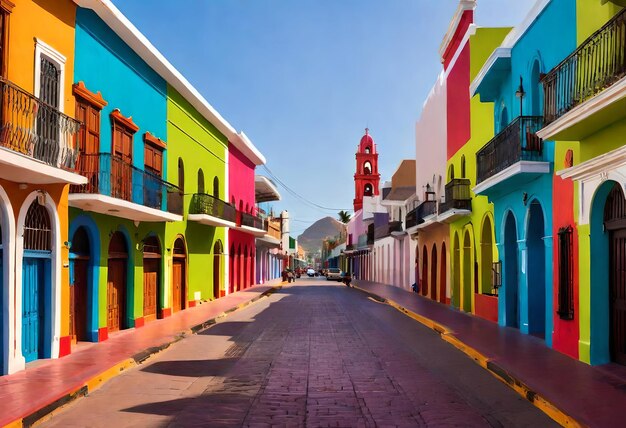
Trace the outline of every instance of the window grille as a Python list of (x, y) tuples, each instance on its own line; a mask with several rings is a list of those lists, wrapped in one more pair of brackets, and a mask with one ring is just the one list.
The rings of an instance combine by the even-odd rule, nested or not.
[(502, 285), (502, 261), (492, 263), (492, 276), (491, 280), (492, 288), (492, 293), (496, 295), (498, 294), (498, 290)]
[(574, 299), (573, 280), (574, 276), (573, 253), (573, 229), (570, 225), (559, 229), (558, 236), (559, 245), (558, 249), (559, 263), (559, 283), (558, 308), (557, 312), (561, 319), (570, 320), (574, 318)]
[(52, 247), (52, 235), (50, 219), (46, 208), (36, 200), (33, 201), (28, 210), (26, 215), (24, 227), (24, 249), (29, 250), (51, 251)]

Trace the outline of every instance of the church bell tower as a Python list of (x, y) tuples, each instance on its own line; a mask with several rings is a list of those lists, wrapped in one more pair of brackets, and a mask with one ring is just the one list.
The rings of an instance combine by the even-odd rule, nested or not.
[(356, 173), (354, 174), (355, 188), (355, 197), (353, 203), (355, 213), (363, 207), (363, 196), (372, 196), (379, 195), (379, 189), (380, 175), (378, 172), (378, 155), (376, 151), (376, 146), (372, 138), (369, 134), (369, 129), (365, 128), (365, 135), (361, 138), (356, 155)]

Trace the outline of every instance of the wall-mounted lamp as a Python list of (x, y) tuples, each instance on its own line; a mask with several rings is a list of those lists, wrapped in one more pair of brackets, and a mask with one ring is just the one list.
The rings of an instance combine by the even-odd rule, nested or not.
[(520, 78), (520, 83), (515, 93), (515, 96), (520, 99), (520, 116), (523, 116), (523, 99), (526, 93), (525, 93), (523, 85), (523, 79), (521, 75)]

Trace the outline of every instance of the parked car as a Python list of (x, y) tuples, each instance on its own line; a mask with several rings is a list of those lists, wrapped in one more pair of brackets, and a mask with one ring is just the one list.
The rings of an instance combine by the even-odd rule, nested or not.
[(308, 268), (306, 274), (307, 272), (308, 277), (312, 277), (316, 276), (316, 271), (314, 269), (310, 268)]
[(334, 280), (341, 281), (341, 279), (342, 271), (338, 268), (329, 268), (326, 275), (326, 279), (329, 280)]

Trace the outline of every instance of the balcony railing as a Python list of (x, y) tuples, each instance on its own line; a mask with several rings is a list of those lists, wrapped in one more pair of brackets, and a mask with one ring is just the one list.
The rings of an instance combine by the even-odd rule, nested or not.
[(417, 207), (412, 210), (408, 212), (405, 219), (406, 227), (407, 229), (411, 227), (413, 227), (417, 225), (417, 217), (418, 207)]
[(86, 185), (70, 185), (70, 193), (102, 194), (149, 207), (182, 215), (182, 197), (177, 187), (148, 172), (135, 167), (119, 157), (106, 153), (97, 154), (82, 154), (77, 163), (77, 172), (89, 179)]
[(260, 217), (243, 212), (239, 212), (241, 225), (257, 229), (266, 230), (265, 223), (264, 225), (264, 220)]
[(493, 138), (476, 154), (477, 160), (477, 184), (482, 182), (509, 167), (522, 160), (539, 161), (543, 160), (543, 140), (536, 135), (537, 131), (542, 128), (542, 118), (535, 116), (519, 116), (503, 130)]
[(192, 196), (190, 210), (190, 214), (203, 214), (222, 219), (230, 222), (235, 223), (236, 219), (236, 211), (235, 207), (211, 195), (198, 193)]
[(619, 80), (626, 75), (626, 9), (624, 9), (588, 38), (572, 53), (546, 75), (542, 79), (544, 90), (544, 121), (546, 125), (554, 121), (578, 105), (584, 102)]
[(0, 109), (0, 146), (43, 162), (52, 166), (74, 172), (78, 156), (78, 142), (80, 126), (80, 122), (62, 113), (54, 107), (44, 103), (37, 98), (7, 80), (0, 79), (1, 102)]
[(432, 200), (422, 202), (417, 208), (417, 224), (424, 223), (424, 218), (431, 215), (435, 214), (437, 209), (437, 205), (436, 201)]
[(445, 202), (439, 204), (439, 213), (441, 214), (452, 209), (471, 210), (471, 204), (470, 181), (469, 179), (452, 179), (445, 187)]
[(389, 236), (393, 232), (397, 232), (402, 231), (402, 221), (393, 221), (376, 227), (375, 226), (374, 237), (376, 239), (380, 239)]

